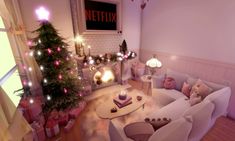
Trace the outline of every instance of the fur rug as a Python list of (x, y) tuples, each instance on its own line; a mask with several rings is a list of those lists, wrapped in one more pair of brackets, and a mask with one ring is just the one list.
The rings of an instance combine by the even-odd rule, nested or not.
[[(84, 139), (84, 141), (109, 141), (109, 137), (108, 130), (109, 119), (102, 119), (98, 117), (95, 110), (97, 106), (98, 106), (102, 103), (103, 103), (112, 96), (112, 95), (115, 91), (119, 91), (124, 88), (128, 88), (126, 87), (110, 87), (112, 88), (107, 88), (103, 90), (99, 90), (99, 93), (101, 93), (99, 97), (91, 98), (92, 100), (89, 101), (85, 110), (84, 113), (81, 118), (82, 123), (81, 128), (83, 134), (82, 135), (82, 139)], [(148, 97), (145, 105), (137, 110), (127, 115), (113, 119), (111, 119), (115, 122), (118, 122), (121, 126), (125, 126), (126, 124), (144, 119), (146, 117), (154, 111), (160, 108), (154, 100), (154, 99), (149, 96)]]

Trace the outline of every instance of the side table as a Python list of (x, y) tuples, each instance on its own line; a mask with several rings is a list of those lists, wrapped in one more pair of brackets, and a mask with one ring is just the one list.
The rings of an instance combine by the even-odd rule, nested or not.
[(151, 80), (151, 75), (143, 75), (142, 77), (141, 75), (142, 89), (144, 89), (144, 84), (147, 84), (147, 95), (152, 95), (151, 88), (152, 78)]

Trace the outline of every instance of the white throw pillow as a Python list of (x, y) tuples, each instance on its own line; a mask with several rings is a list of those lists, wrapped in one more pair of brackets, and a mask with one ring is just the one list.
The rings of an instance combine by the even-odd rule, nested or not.
[(187, 74), (182, 73), (178, 72), (168, 69), (167, 68), (166, 77), (171, 77), (175, 79), (176, 83), (176, 89), (180, 91), (182, 87), (184, 82), (187, 80), (188, 76)]
[(198, 79), (194, 78), (190, 76), (189, 75), (186, 82), (189, 84), (190, 84), (191, 87), (195, 84)]
[(149, 141), (187, 141), (189, 133), (192, 128), (192, 122), (191, 117), (187, 117), (187, 118), (182, 117), (178, 119), (174, 121), (173, 121), (161, 128), (156, 131), (149, 139)]
[(203, 136), (209, 129), (209, 125), (211, 120), (211, 117), (215, 107), (214, 104), (208, 101), (204, 101), (198, 104), (193, 106), (186, 111), (185, 112), (183, 115), (184, 117), (189, 116), (191, 115), (193, 119), (193, 124), (192, 129), (189, 135), (189, 141), (199, 141)]

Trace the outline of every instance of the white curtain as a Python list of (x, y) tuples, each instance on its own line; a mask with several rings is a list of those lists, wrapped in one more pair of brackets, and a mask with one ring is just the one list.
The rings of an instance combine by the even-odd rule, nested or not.
[[(0, 15), (3, 19), (5, 25), (8, 30), (8, 34), (13, 53), (17, 64), (19, 68), (20, 75), (25, 77), (32, 82), (33, 85), (31, 90), (33, 94), (42, 94), (40, 84), (41, 78), (41, 73), (38, 66), (33, 58), (24, 57), (25, 52), (29, 52), (29, 48), (26, 44), (27, 40), (25, 33), (22, 27), (24, 27), (21, 17), (20, 12), (18, 5), (18, 0), (0, 0)], [(0, 86), (0, 141), (15, 141), (32, 140), (31, 133), (31, 127), (23, 117), (22, 115), (16, 108), (8, 96)], [(28, 72), (21, 68), (22, 64), (32, 67), (34, 71)]]
[(32, 130), (30, 126), (19, 111), (16, 108), (16, 107), (5, 92), (0, 86), (0, 141), (32, 141)]
[[(24, 31), (24, 28), (18, 5), (18, 0), (0, 0), (0, 16), (3, 18), (6, 28), (10, 30), (8, 30), (8, 34), (10, 42), (15, 59), (18, 66), (19, 70), (21, 76), (26, 78), (33, 83), (31, 90), (33, 94), (40, 94), (42, 93), (40, 85), (40, 82), (42, 77), (41, 72), (34, 58), (25, 56), (25, 53), (30, 51), (28, 46), (27, 45), (27, 40), (26, 35)], [(30, 72), (24, 70), (26, 69), (23, 69), (23, 65), (33, 68), (34, 69)]]

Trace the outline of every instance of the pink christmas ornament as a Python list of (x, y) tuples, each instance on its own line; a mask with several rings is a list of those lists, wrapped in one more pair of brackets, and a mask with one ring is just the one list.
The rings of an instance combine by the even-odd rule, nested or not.
[(61, 81), (62, 78), (62, 75), (60, 73), (58, 77)]
[(60, 52), (61, 50), (60, 46), (59, 48), (58, 46), (57, 51)]
[(29, 40), (28, 39), (27, 44), (30, 48), (32, 46), (32, 42), (33, 41)]
[(48, 54), (52, 54), (52, 50), (48, 48), (48, 50), (47, 48)]
[(60, 61), (56, 60), (55, 63), (56, 66), (59, 66), (60, 65)]
[(23, 80), (23, 84), (24, 86), (28, 85), (27, 80)]
[(66, 88), (64, 88), (64, 93), (67, 94), (67, 92), (68, 92)]

